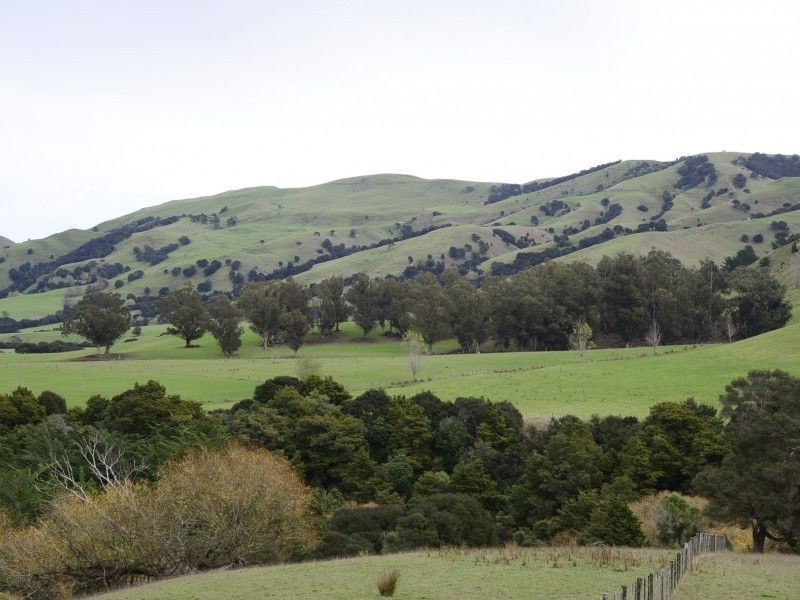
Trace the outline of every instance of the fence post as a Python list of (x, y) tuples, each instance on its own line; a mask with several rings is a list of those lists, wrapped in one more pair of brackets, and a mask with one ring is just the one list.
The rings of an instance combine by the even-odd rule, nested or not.
[(619, 589), (619, 595), (615, 592), (611, 594), (605, 592), (601, 593), (601, 600), (669, 600), (686, 573), (693, 570), (695, 563), (702, 554), (731, 550), (732, 546), (726, 535), (719, 535), (708, 533), (698, 533), (685, 543), (682, 549), (677, 551), (672, 560), (664, 567), (643, 577), (636, 578), (631, 587), (624, 585)]

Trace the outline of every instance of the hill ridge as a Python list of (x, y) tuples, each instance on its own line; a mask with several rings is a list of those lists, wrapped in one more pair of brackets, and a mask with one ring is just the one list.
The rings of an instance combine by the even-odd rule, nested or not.
[[(784, 222), (790, 236), (800, 231), (800, 164), (793, 157), (735, 152), (693, 155), (672, 162), (630, 159), (594, 166), (562, 177), (538, 179), (523, 185), (448, 179), (426, 179), (407, 174), (381, 173), (348, 177), (306, 187), (253, 186), (214, 194), (173, 200), (134, 211), (85, 230), (74, 229), (0, 249), (0, 296), (98, 284), (104, 281), (125, 295), (189, 284), (215, 290), (228, 290), (252, 271), (277, 277), (295, 275), (310, 282), (334, 272), (347, 276), (360, 272), (379, 277), (456, 268), (471, 277), (512, 272), (551, 258), (596, 262), (603, 254), (624, 251), (643, 253), (651, 246), (667, 249), (689, 265), (707, 257), (719, 262), (750, 242), (760, 256), (769, 252), (777, 234), (772, 222)], [(196, 266), (199, 260), (226, 265), (205, 276)]]

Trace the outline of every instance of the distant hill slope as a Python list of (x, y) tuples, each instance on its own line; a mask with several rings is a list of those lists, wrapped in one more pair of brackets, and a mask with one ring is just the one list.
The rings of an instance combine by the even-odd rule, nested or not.
[(706, 256), (720, 261), (749, 242), (761, 255), (769, 251), (776, 232), (771, 222), (785, 221), (791, 234), (800, 230), (800, 158), (740, 153), (712, 153), (669, 162), (626, 160), (597, 166), (575, 174), (521, 184), (422, 179), (406, 175), (385, 174), (349, 178), (306, 188), (257, 187), (231, 191), (207, 197), (178, 200), (143, 209), (97, 225), (93, 230), (69, 230), (43, 239), (0, 247), (0, 297), (0, 309), (12, 315), (26, 304), (12, 296), (72, 287), (74, 292), (50, 292), (39, 305), (58, 309), (66, 297), (82, 292), (88, 283), (107, 284), (121, 293), (139, 295), (189, 283), (207, 289), (225, 290), (254, 276), (280, 278), (292, 275), (310, 283), (332, 274), (412, 275), (420, 271), (457, 267), (476, 276), (517, 272), (550, 258), (596, 262), (601, 256), (622, 251), (645, 253), (652, 248), (664, 248), (686, 263), (694, 264)]
[(0, 236), (0, 247), (10, 246), (14, 244), (16, 243), (12, 240), (3, 236)]

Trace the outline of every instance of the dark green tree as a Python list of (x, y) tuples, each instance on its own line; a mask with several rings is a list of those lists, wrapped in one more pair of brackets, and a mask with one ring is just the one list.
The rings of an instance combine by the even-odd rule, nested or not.
[(23, 387), (18, 387), (9, 394), (4, 394), (0, 395), (0, 433), (6, 430), (22, 425), (40, 422), (46, 414), (31, 391)]
[(334, 331), (339, 331), (339, 327), (342, 322), (346, 321), (349, 315), (349, 308), (344, 296), (344, 281), (342, 277), (338, 276), (332, 276), (321, 281), (316, 285), (315, 289), (319, 302), (319, 320), (320, 328), (323, 334), (328, 334)]
[(185, 341), (185, 348), (190, 348), (192, 341), (199, 339), (205, 334), (209, 326), (209, 314), (200, 294), (188, 285), (172, 291), (166, 296), (156, 301), (156, 309), (164, 320), (170, 324), (167, 333), (178, 337)]
[(299, 349), (302, 345), (310, 327), (310, 323), (306, 315), (300, 309), (293, 309), (282, 314), (279, 320), (280, 331), (282, 337), (288, 346), (293, 350), (296, 356)]
[(720, 398), (723, 416), (728, 419), (724, 433), (730, 449), (719, 466), (710, 467), (698, 475), (695, 481), (696, 488), (711, 501), (709, 512), (711, 516), (724, 521), (733, 521), (752, 529), (753, 549), (757, 552), (763, 552), (766, 538), (785, 543), (796, 550), (800, 533), (800, 415), (800, 379), (778, 370), (772, 371), (751, 371), (747, 377), (734, 380)]
[(461, 278), (453, 278), (445, 287), (451, 306), (459, 309), (451, 311), (451, 328), (463, 352), (480, 352), (480, 346), (485, 340), (488, 334), (489, 304), (485, 295), (469, 282)]
[(590, 430), (586, 424), (574, 418), (564, 422), (545, 444), (542, 452), (534, 452), (528, 459), (520, 482), (511, 489), (512, 508), (518, 523), (534, 526), (538, 521), (552, 517), (563, 504), (583, 491), (595, 489), (602, 483), (603, 475), (602, 471), (603, 455), (602, 449), (594, 442)]
[(739, 269), (732, 275), (732, 287), (735, 294), (734, 300), (736, 320), (740, 331), (744, 337), (751, 337), (781, 327), (790, 321), (791, 315), (791, 306), (785, 298), (786, 288), (767, 269), (759, 267), (753, 267), (745, 269)]
[(218, 295), (212, 301), (209, 308), (210, 318), (209, 330), (217, 341), (224, 355), (229, 358), (234, 355), (241, 345), (241, 337), (244, 330), (240, 323), (242, 314), (226, 295)]
[(353, 319), (362, 331), (364, 339), (375, 326), (379, 314), (378, 307), (378, 290), (376, 284), (369, 279), (369, 277), (363, 274), (358, 274), (345, 294), (345, 298), (352, 308), (352, 313)]
[(423, 274), (417, 278), (413, 285), (412, 299), (410, 309), (413, 316), (413, 328), (420, 333), (428, 347), (429, 352), (433, 354), (433, 345), (437, 342), (445, 339), (452, 334), (451, 319), (454, 309), (451, 299), (436, 279), (428, 274)]
[(45, 390), (38, 396), (38, 401), (43, 410), (45, 415), (62, 414), (67, 413), (66, 401), (63, 397), (49, 390)]
[(646, 479), (654, 478), (654, 488), (665, 489), (690, 492), (693, 477), (706, 466), (719, 463), (727, 450), (727, 445), (722, 435), (722, 421), (716, 415), (716, 408), (698, 403), (690, 399), (681, 403), (665, 402), (654, 405), (649, 414), (642, 424), (641, 439), (647, 447), (649, 454), (650, 475)]
[(388, 428), (387, 451), (392, 454), (401, 453), (408, 457), (415, 471), (419, 472), (429, 466), (432, 458), (431, 449), (432, 434), (430, 423), (421, 407), (408, 398), (401, 396), (392, 399), (387, 408), (386, 415), (386, 421)]
[(642, 531), (639, 520), (631, 511), (624, 500), (617, 496), (613, 495), (603, 501), (595, 508), (587, 525), (581, 532), (579, 539), (584, 542), (597, 541), (613, 546), (637, 547), (646, 545), (646, 539)]
[(269, 347), (271, 337), (277, 333), (279, 326), (279, 321), (282, 311), (280, 299), (274, 286), (268, 283), (260, 282), (251, 282), (244, 286), (237, 301), (237, 305), (250, 323), (251, 329), (262, 339), (262, 347), (265, 349)]
[(71, 315), (64, 321), (61, 329), (64, 336), (75, 334), (85, 338), (99, 349), (104, 347), (106, 355), (114, 343), (130, 329), (131, 318), (130, 311), (126, 305), (124, 300), (119, 294), (111, 292), (92, 291), (79, 301)]
[(107, 430), (125, 434), (146, 435), (159, 427), (177, 427), (194, 422), (206, 423), (209, 419), (200, 403), (181, 399), (179, 395), (168, 395), (164, 386), (152, 380), (144, 384), (135, 384), (134, 388), (127, 390), (112, 398), (103, 411), (101, 423)]

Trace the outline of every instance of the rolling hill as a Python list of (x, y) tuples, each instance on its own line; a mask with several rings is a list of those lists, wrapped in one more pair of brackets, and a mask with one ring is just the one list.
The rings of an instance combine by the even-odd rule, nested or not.
[(137, 296), (189, 283), (207, 290), (227, 290), (251, 277), (282, 278), (291, 275), (310, 283), (334, 274), (349, 276), (362, 271), (374, 276), (413, 274), (420, 271), (456, 267), (472, 277), (511, 273), (549, 259), (596, 262), (603, 256), (620, 252), (646, 253), (652, 248), (666, 249), (688, 265), (709, 257), (719, 262), (750, 242), (759, 255), (767, 253), (777, 232), (774, 221), (784, 221), (790, 235), (800, 230), (800, 158), (729, 152), (705, 154), (669, 162), (630, 160), (613, 162), (570, 175), (518, 184), (422, 179), (406, 175), (385, 174), (350, 178), (306, 188), (261, 187), (230, 191), (207, 197), (178, 200), (146, 208), (97, 225), (91, 230), (69, 230), (38, 240), (0, 247), (0, 309), (16, 319), (50, 315), (84, 292), (86, 285), (106, 286)]

